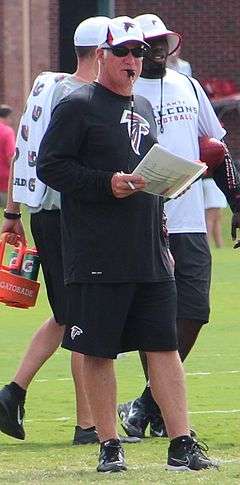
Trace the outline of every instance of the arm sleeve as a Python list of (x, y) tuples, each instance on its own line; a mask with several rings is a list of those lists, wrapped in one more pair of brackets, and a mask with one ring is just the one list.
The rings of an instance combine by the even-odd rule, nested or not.
[(240, 175), (238, 167), (235, 165), (226, 147), (226, 154), (223, 162), (213, 173), (213, 178), (215, 182), (219, 188), (224, 194), (233, 213), (236, 212), (240, 212)]
[(52, 119), (40, 145), (37, 163), (37, 175), (42, 182), (56, 190), (63, 193), (73, 193), (75, 197), (87, 201), (104, 201), (110, 197), (113, 198), (111, 187), (111, 179), (114, 173), (105, 171), (91, 169), (83, 165), (81, 158), (83, 151), (83, 145), (86, 140), (88, 128), (87, 119), (87, 115), (83, 115), (83, 111), (80, 100), (76, 99), (72, 99), (63, 102), (58, 105), (53, 113)]

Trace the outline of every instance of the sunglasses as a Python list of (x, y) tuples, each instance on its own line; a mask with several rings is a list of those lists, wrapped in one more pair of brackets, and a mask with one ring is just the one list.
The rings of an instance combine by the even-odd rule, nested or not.
[(132, 48), (129, 48), (125, 46), (119, 46), (121, 47), (115, 46), (117, 47), (107, 47), (103, 49), (107, 50), (111, 50), (112, 54), (117, 57), (126, 57), (131, 51), (131, 53), (135, 58), (139, 58), (143, 57), (146, 50), (144, 46), (140, 46)]

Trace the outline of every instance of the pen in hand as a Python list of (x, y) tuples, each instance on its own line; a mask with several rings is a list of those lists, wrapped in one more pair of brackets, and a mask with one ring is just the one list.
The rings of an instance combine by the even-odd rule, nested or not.
[[(133, 190), (137, 189), (136, 188), (132, 182), (131, 181), (127, 181), (128, 186)], [(122, 171), (119, 173), (122, 175), (124, 175), (124, 172)]]
[(133, 190), (135, 190), (136, 189), (134, 185), (131, 181), (128, 181), (127, 183), (129, 187)]

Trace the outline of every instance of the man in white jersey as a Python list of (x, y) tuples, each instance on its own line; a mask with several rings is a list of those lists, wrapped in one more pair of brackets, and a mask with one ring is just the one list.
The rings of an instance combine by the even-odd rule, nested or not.
[[(145, 96), (151, 103), (154, 110), (156, 121), (159, 129), (158, 140), (161, 145), (173, 153), (189, 160), (199, 160), (199, 146), (198, 137), (205, 136), (221, 139), (225, 136), (225, 131), (220, 124), (205, 93), (197, 81), (165, 67), (167, 56), (175, 51), (179, 47), (181, 40), (179, 34), (168, 30), (160, 19), (156, 15), (147, 14), (136, 17), (151, 48), (149, 55), (144, 59), (142, 74), (135, 86), (135, 93)], [(170, 248), (175, 262), (175, 274), (178, 296), (178, 306), (177, 321), (179, 352), (183, 362), (192, 348), (203, 325), (209, 321), (209, 295), (211, 268), (211, 259), (206, 234), (202, 180), (198, 180), (183, 196), (165, 203)], [(123, 427), (128, 434), (143, 437), (147, 426), (150, 422), (150, 436), (166, 436), (166, 431), (162, 417), (152, 397), (150, 387), (147, 385), (141, 397), (132, 402), (119, 405), (118, 410)], [(228, 155), (224, 163), (214, 174), (215, 180), (224, 192), (234, 213), (232, 226), (239, 227), (239, 193), (232, 163)], [(147, 366), (145, 364), (145, 356), (141, 355), (146, 378), (148, 380)]]
[[(18, 185), (19, 177), (17, 177), (18, 165), (21, 160), (21, 150), (27, 150), (28, 168), (30, 172), (35, 170), (35, 162), (40, 142), (49, 122), (46, 113), (49, 108), (49, 118), (51, 112), (61, 99), (85, 83), (94, 80), (97, 73), (97, 65), (95, 53), (95, 49), (105, 36), (109, 19), (105, 17), (94, 17), (86, 20), (79, 25), (75, 32), (74, 43), (78, 64), (76, 72), (72, 75), (68, 74), (62, 75), (55, 73), (43, 73), (36, 79), (31, 93), (27, 101), (27, 108), (30, 113), (29, 117), (23, 115), (19, 130), (19, 142), (14, 172), (14, 200), (24, 201), (30, 207), (31, 217), (31, 228), (34, 240), (40, 256), (49, 300), (53, 314), (34, 335), (27, 351), (11, 383), (0, 390), (0, 430), (4, 433), (19, 439), (25, 439), (25, 432), (23, 427), (24, 405), (27, 388), (38, 370), (56, 350), (61, 342), (64, 333), (66, 293), (63, 283), (60, 226), (60, 198), (57, 192), (45, 186), (43, 195), (38, 205), (34, 200), (35, 194), (26, 190), (32, 185), (27, 183), (23, 189), (26, 193), (22, 194)], [(92, 419), (82, 380), (82, 355), (72, 352), (72, 371), (75, 384), (77, 406), (77, 425), (75, 429), (73, 444), (94, 443), (98, 439)], [(24, 239), (24, 231), (20, 218), (20, 204), (13, 201), (11, 184), (2, 232), (10, 232), (19, 235)], [(19, 170), (24, 172), (26, 167), (22, 166)], [(30, 175), (30, 180), (34, 180), (34, 176)], [(36, 141), (32, 140), (36, 134)]]

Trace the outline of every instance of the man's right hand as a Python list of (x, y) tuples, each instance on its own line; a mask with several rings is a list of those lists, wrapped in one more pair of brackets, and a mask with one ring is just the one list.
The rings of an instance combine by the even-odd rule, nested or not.
[(4, 220), (3, 224), (1, 228), (0, 235), (4, 233), (10, 233), (10, 235), (8, 238), (8, 243), (14, 245), (16, 244), (20, 237), (21, 241), (25, 244), (26, 244), (25, 232), (24, 231), (23, 225), (20, 219), (15, 220), (5, 219)]
[(134, 194), (135, 193), (142, 190), (146, 187), (146, 183), (145, 179), (141, 176), (137, 175), (122, 173), (118, 172), (113, 175), (111, 180), (112, 194), (117, 198), (124, 198)]

